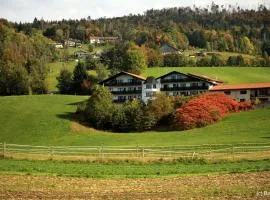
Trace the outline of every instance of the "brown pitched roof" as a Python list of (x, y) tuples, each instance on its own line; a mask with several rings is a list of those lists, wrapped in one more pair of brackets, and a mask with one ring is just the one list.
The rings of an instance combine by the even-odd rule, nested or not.
[(191, 73), (188, 73), (188, 75), (198, 78), (204, 80), (217, 84), (220, 84), (224, 82), (221, 80), (217, 80), (219, 79), (209, 77), (202, 75), (195, 74)]
[(122, 71), (118, 73), (100, 82), (100, 84), (102, 84), (108, 81), (117, 77), (121, 75), (129, 75), (136, 78), (144, 81), (145, 79), (146, 81), (146, 78), (142, 76), (141, 76), (131, 73), (123, 71)]
[(215, 86), (210, 89), (212, 91), (217, 91), (228, 90), (232, 90), (249, 89), (255, 89), (266, 88), (270, 88), (270, 83), (253, 83), (249, 84), (231, 84), (221, 85), (223, 84), (217, 85)]
[(207, 82), (211, 84), (216, 84), (218, 83), (213, 83), (213, 81), (208, 80), (205, 78), (201, 78), (203, 77), (196, 76), (192, 74), (185, 74), (177, 71), (174, 71), (170, 72), (155, 79), (158, 79), (163, 78), (172, 74), (180, 74), (196, 80), (199, 80)]

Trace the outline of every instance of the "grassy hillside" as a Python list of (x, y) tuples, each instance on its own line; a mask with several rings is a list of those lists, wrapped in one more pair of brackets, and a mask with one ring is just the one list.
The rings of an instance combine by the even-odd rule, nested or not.
[(73, 71), (74, 67), (76, 66), (76, 62), (74, 61), (70, 61), (68, 62), (56, 62), (48, 64), (49, 72), (48, 78), (47, 79), (50, 91), (57, 91), (57, 90), (56, 86), (58, 82), (57, 81), (56, 77), (59, 76), (60, 72), (62, 68), (65, 68), (71, 71)]
[[(152, 76), (157, 77), (165, 74), (174, 70), (185, 73), (192, 73), (204, 75), (220, 79), (226, 82), (231, 84), (244, 83), (269, 82), (270, 82), (270, 68), (263, 67), (265, 68), (259, 67), (153, 67), (151, 68), (147, 68), (145, 72), (141, 75), (147, 76)], [(75, 68), (76, 63), (75, 61), (71, 61), (66, 63), (62, 62), (49, 63), (49, 69), (48, 82), (50, 91), (57, 91), (56, 87), (57, 83), (56, 77), (59, 75), (61, 68), (65, 67), (71, 71)], [(93, 72), (88, 72), (91, 73)]]
[(204, 75), (222, 80), (227, 83), (233, 84), (244, 83), (268, 82), (270, 82), (270, 66), (269, 68), (255, 67), (154, 67), (152, 68), (147, 68), (147, 69), (143, 75), (146, 76), (153, 76), (157, 77), (167, 73), (171, 71), (177, 71), (185, 73), (193, 73), (197, 74)]
[(88, 97), (79, 96), (43, 95), (38, 96), (22, 96), (0, 97), (0, 142), (4, 141), (9, 143), (49, 145), (101, 145), (131, 146), (140, 145), (155, 146), (197, 144), (235, 143), (250, 142), (258, 142), (262, 143), (266, 142), (270, 142), (270, 125), (269, 121), (270, 115), (270, 108), (254, 110), (255, 111), (234, 114), (226, 118), (219, 123), (204, 128), (181, 132), (177, 131), (173, 132), (155, 132), (133, 133), (113, 133), (98, 131), (83, 126), (71, 120), (71, 115), (76, 109), (76, 103), (86, 99)]

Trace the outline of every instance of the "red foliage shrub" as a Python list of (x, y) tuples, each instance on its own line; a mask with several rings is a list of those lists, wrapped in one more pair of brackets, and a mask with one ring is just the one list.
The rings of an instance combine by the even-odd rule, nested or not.
[(239, 109), (240, 111), (244, 111), (249, 110), (254, 108), (254, 105), (250, 104), (252, 103), (246, 102), (239, 102), (238, 105), (239, 105)]
[(176, 110), (175, 122), (175, 126), (179, 129), (183, 130), (184, 129), (190, 129), (205, 126), (214, 123), (222, 118), (227, 114), (232, 112), (236, 112), (242, 110), (250, 109), (251, 104), (247, 103), (238, 103), (234, 100), (224, 94), (206, 93), (201, 95), (196, 98), (194, 98)]

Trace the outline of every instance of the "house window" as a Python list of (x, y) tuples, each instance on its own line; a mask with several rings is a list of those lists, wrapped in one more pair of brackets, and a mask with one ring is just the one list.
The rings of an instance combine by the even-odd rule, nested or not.
[(150, 92), (146, 92), (146, 97), (152, 97), (152, 93)]
[(240, 102), (245, 102), (247, 100), (243, 99), (240, 99)]
[(240, 94), (247, 94), (247, 91), (246, 90), (242, 90), (241, 89)]
[(224, 91), (224, 94), (229, 95), (231, 94), (231, 91)]
[(181, 83), (180, 86), (182, 87), (186, 87), (186, 84), (185, 83)]
[(153, 84), (153, 88), (156, 89), (156, 84)]
[(198, 83), (191, 83), (191, 87), (197, 87), (198, 85)]
[(147, 84), (146, 87), (146, 89), (151, 89), (152, 88), (150, 84)]
[(195, 90), (190, 92), (191, 95), (195, 95), (198, 94), (198, 91)]
[(175, 96), (179, 95), (179, 92), (173, 92), (173, 96)]
[(118, 96), (118, 100), (126, 100), (126, 96)]

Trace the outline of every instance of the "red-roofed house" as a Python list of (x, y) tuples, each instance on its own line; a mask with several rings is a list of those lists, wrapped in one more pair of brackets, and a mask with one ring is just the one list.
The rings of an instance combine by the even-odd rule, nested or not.
[(270, 83), (253, 83), (251, 84), (234, 84), (222, 85), (222, 84), (214, 86), (209, 90), (212, 92), (219, 92), (225, 93), (225, 94), (230, 96), (239, 102), (243, 102), (245, 101), (249, 102), (256, 99), (257, 98), (261, 100), (262, 101), (270, 101)]

